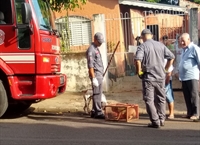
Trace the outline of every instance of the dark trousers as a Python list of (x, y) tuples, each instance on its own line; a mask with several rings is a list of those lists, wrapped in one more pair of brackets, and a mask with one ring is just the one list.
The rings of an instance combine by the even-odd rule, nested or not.
[(145, 101), (146, 107), (147, 112), (150, 118), (150, 120), (153, 124), (160, 125), (160, 122), (164, 122), (165, 121), (166, 107), (166, 102), (165, 87), (165, 83), (164, 81), (160, 82), (143, 81), (142, 83), (143, 87), (143, 100)]
[(93, 90), (93, 104), (92, 111), (94, 112), (95, 116), (97, 116), (103, 114), (102, 109), (101, 101), (102, 93), (102, 86), (103, 78), (97, 78), (99, 85), (98, 87), (92, 86)]
[(187, 110), (187, 116), (198, 116), (199, 118), (199, 84), (198, 80), (190, 80), (186, 81), (182, 81), (182, 87), (185, 101)]

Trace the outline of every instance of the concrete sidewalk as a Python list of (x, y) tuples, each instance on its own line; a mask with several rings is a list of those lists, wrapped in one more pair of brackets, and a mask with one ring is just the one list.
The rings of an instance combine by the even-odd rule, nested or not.
[[(116, 103), (123, 103), (138, 104), (139, 106), (139, 112), (143, 114), (143, 113), (146, 114), (146, 111), (144, 102), (142, 98), (142, 88), (141, 80), (136, 76), (125, 76), (127, 77), (122, 77), (117, 79), (117, 81), (112, 83), (111, 90), (107, 93), (105, 93), (107, 100), (109, 104)], [(48, 112), (62, 114), (62, 113), (75, 112), (84, 113), (83, 109), (84, 105), (83, 93), (79, 93), (67, 92), (55, 98), (45, 100), (36, 104), (31, 105), (35, 110), (33, 111), (38, 112)], [(185, 114), (186, 112), (186, 106), (184, 100), (184, 98), (182, 92), (176, 92), (178, 91), (174, 92), (175, 100), (175, 113), (178, 114)], [(177, 88), (181, 86), (179, 81), (176, 81), (174, 78), (173, 83), (173, 88)]]
[[(59, 114), (72, 113), (80, 113), (84, 114), (83, 108), (84, 106), (83, 93), (82, 93), (65, 92), (65, 93), (57, 97), (50, 99), (48, 99), (32, 105), (31, 107), (34, 108), (34, 112), (38, 112), (45, 113), (43, 112)], [(139, 106), (139, 110), (140, 114), (146, 114), (145, 105), (142, 99), (142, 94), (141, 90), (134, 91), (126, 90), (127, 91), (123, 91), (117, 92), (118, 91), (113, 92), (105, 93), (107, 100), (109, 104), (118, 103), (123, 103), (138, 104)], [(182, 92), (174, 92), (175, 98), (175, 114), (184, 114), (186, 113), (186, 109), (185, 104), (183, 97)]]

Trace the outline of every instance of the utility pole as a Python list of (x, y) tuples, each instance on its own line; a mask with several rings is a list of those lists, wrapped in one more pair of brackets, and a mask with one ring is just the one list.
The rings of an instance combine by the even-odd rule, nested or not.
[(190, 21), (189, 26), (189, 32), (191, 39), (192, 42), (193, 40), (193, 43), (197, 45), (199, 44), (198, 39), (199, 41), (198, 34), (198, 8), (192, 8), (190, 9), (189, 18), (189, 23)]

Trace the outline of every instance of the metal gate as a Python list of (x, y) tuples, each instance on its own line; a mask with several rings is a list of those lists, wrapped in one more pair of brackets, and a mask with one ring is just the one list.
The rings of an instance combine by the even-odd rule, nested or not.
[(141, 12), (137, 10), (130, 10), (130, 13), (126, 13), (117, 15), (106, 15), (105, 23), (106, 27), (106, 35), (108, 54), (108, 60), (109, 60), (114, 49), (118, 41), (120, 41), (120, 46), (117, 51), (109, 69), (108, 73), (110, 79), (114, 80), (121, 76), (126, 76), (135, 75), (135, 68), (133, 63), (134, 55), (138, 45), (140, 44), (140, 34), (143, 29), (146, 28), (150, 29), (152, 32), (154, 37), (153, 38), (158, 41), (162, 41), (162, 36), (167, 36), (171, 40), (176, 40), (178, 35), (184, 32), (188, 32), (188, 14), (183, 12), (165, 11), (164, 10), (160, 11), (156, 10), (157, 11), (145, 11)]

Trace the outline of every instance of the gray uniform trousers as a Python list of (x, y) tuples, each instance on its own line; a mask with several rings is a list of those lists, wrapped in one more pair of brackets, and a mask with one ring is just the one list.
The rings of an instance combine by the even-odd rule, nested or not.
[(102, 86), (103, 78), (98, 78), (97, 76), (97, 78), (99, 85), (98, 87), (92, 86), (93, 90), (93, 102), (92, 111), (94, 112), (95, 116), (101, 115), (103, 114), (102, 109), (101, 101), (102, 93)]
[(166, 111), (166, 102), (165, 87), (165, 83), (164, 79), (162, 82), (148, 81), (144, 80), (142, 81), (143, 89), (143, 100), (145, 101), (146, 107), (147, 112), (150, 118), (150, 120), (153, 124), (160, 125), (160, 122), (164, 122), (165, 121)]
[(198, 80), (189, 80), (187, 81), (182, 81), (182, 85), (184, 97), (187, 109), (187, 116), (194, 116), (192, 115), (199, 117), (199, 84)]

